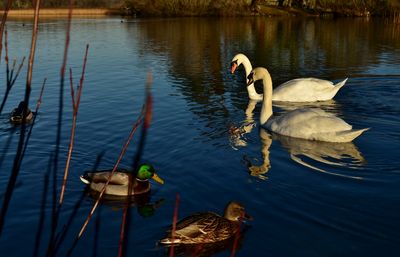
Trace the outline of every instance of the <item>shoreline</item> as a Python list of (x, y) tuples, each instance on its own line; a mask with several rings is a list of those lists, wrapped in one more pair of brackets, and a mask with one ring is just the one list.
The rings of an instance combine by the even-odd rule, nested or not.
[[(72, 16), (100, 16), (117, 15), (121, 15), (121, 11), (119, 9), (101, 8), (73, 8), (72, 12)], [(69, 10), (68, 8), (41, 8), (39, 16), (68, 16)], [(10, 17), (16, 17), (33, 16), (34, 13), (34, 9), (21, 9), (17, 10), (9, 10), (8, 15)], [(1, 12), (5, 12), (2, 9)]]
[[(256, 10), (248, 10), (238, 14), (225, 15), (220, 13), (196, 15), (185, 14), (179, 15), (180, 14), (170, 15), (163, 15), (159, 13), (152, 13), (138, 14), (133, 11), (133, 14), (129, 8), (121, 9), (123, 8), (73, 8), (72, 12), (72, 16), (107, 16), (148, 17), (189, 17), (187, 16), (195, 17), (218, 16), (265, 16), (286, 17), (290, 16), (307, 17), (313, 16), (318, 17), (380, 17), (379, 15), (372, 15), (368, 12), (362, 12), (354, 10), (352, 11), (346, 10), (342, 12), (335, 12), (331, 10), (325, 10), (313, 11), (296, 8), (279, 7), (264, 5), (258, 5)], [(68, 16), (69, 8), (40, 8), (40, 16), (50, 17), (55, 16), (53, 17), (60, 16), (58, 17)], [(34, 15), (34, 9), (11, 9), (8, 13), (8, 17), (28, 17)], [(397, 24), (400, 20), (400, 14), (397, 13), (392, 16)], [(0, 10), (0, 17), (4, 11), (5, 10)]]

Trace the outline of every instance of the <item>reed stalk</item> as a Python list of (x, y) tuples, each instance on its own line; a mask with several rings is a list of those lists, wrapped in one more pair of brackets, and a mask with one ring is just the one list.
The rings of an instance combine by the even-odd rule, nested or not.
[(47, 256), (51, 255), (54, 245), (54, 239), (56, 231), (58, 224), (58, 218), (60, 209), (61, 209), (59, 204), (57, 208), (57, 186), (56, 188), (57, 182), (58, 160), (61, 138), (61, 132), (63, 116), (64, 89), (65, 73), (67, 61), (69, 47), (70, 41), (70, 35), (72, 15), (73, 10), (72, 5), (74, 1), (70, 0), (68, 2), (68, 15), (65, 41), (63, 57), (60, 70), (60, 80), (59, 99), (57, 129), (55, 143), (54, 155), (53, 162), (53, 180), (52, 187), (53, 185), (52, 196), (52, 214), (51, 233), (49, 239), (49, 243), (47, 251)]
[(26, 138), (24, 147), (22, 151), (22, 159), (24, 155), (27, 148), (30, 137), (32, 133), (33, 128), (35, 123), (38, 112), (42, 101), (42, 97), (44, 90), (47, 78), (45, 78), (43, 82), (39, 97), (37, 102), (34, 114), (33, 119), (31, 123), (31, 125)]
[(84, 78), (86, 67), (88, 53), (89, 45), (86, 45), (86, 50), (84, 58), (82, 72), (80, 82), (77, 89), (76, 95), (75, 97), (74, 85), (73, 87), (72, 69), (70, 69), (70, 82), (71, 94), (73, 110), (73, 116), (71, 132), (70, 141), (67, 160), (64, 172), (63, 182), (60, 195), (59, 202), (60, 206), (63, 202), (69, 170), (72, 153), (74, 145), (75, 134), (77, 119), (83, 85)]
[[(69, 230), (70, 229), (72, 228), (72, 224), (77, 215), (79, 214), (78, 211), (85, 198), (87, 192), (83, 191), (79, 200), (75, 205), (68, 220), (64, 226), (63, 227), (63, 228), (57, 236), (57, 240), (54, 245), (56, 245), (55, 246), (53, 250), (53, 256), (58, 256), (57, 253)], [(103, 150), (100, 154), (98, 154), (95, 162), (91, 170), (97, 170), (102, 158), (104, 154)]]
[(122, 159), (138, 127), (141, 123), (143, 121), (144, 107), (138, 118), (133, 125), (128, 137), (125, 143), (115, 164), (114, 165), (109, 177), (101, 191), (96, 201), (88, 215), (78, 234), (77, 238), (76, 236), (76, 241), (80, 239), (86, 229), (87, 226), (91, 218), (99, 204), (100, 201), (111, 179), (118, 167), (120, 162)]
[(237, 251), (239, 241), (241, 234), (241, 228), (244, 217), (244, 214), (242, 214), (242, 217), (239, 222), (239, 228), (235, 234), (235, 236), (233, 244), (231, 251), (231, 253), (230, 257), (234, 257)]
[(2, 102), (0, 106), (0, 114), (1, 114), (7, 100), (10, 92), (18, 77), (23, 66), (24, 60), (25, 62), (25, 58), (24, 56), (22, 60), (14, 77), (14, 73), (16, 64), (16, 60), (14, 58), (13, 64), (11, 70), (10, 69), (8, 51), (8, 34), (6, 29), (4, 33), (5, 37), (5, 38), (4, 42), (6, 55), (5, 54), (6, 70), (6, 89)]
[(37, 0), (35, 4), (34, 22), (33, 26), (32, 35), (32, 39), (28, 67), (25, 94), (25, 99), (26, 107), (23, 112), (23, 118), (21, 126), (21, 130), (16, 154), (14, 159), (13, 168), (9, 180), (6, 191), (4, 195), (4, 199), (2, 207), (0, 214), (0, 237), (5, 222), (5, 218), (15, 185), (20, 169), (20, 165), (22, 161), (22, 152), (24, 144), (25, 138), (25, 132), (26, 126), (25, 122), (26, 120), (27, 110), (31, 89), (32, 75), (34, 59), (35, 52), (38, 32), (38, 27), (40, 6), (40, 2), (41, 1)]
[[(178, 213), (180, 200), (180, 196), (179, 193), (176, 194), (175, 205), (173, 219), (172, 224), (171, 237), (171, 241), (174, 242), (175, 238), (176, 225), (178, 220)], [(174, 255), (174, 244), (172, 244), (170, 248), (169, 255), (169, 257), (173, 257)]]
[(41, 201), (41, 206), (39, 219), (38, 223), (38, 227), (35, 238), (35, 244), (33, 252), (33, 257), (35, 257), (39, 256), (39, 252), (40, 244), (43, 234), (43, 232), (45, 221), (45, 215), (46, 213), (45, 208), (47, 200), (48, 192), (48, 187), (50, 178), (51, 166), (52, 157), (50, 157), (48, 161), (48, 164), (47, 171), (44, 176), (44, 183), (42, 196)]
[(12, 0), (7, 0), (4, 11), (2, 17), (2, 19), (0, 25), (0, 61), (1, 59), (3, 43), (3, 34), (5, 27), (6, 22), (7, 20), (8, 14), (12, 4)]
[(143, 124), (142, 133), (139, 141), (137, 153), (136, 153), (133, 164), (133, 173), (129, 180), (128, 191), (128, 196), (124, 208), (122, 220), (121, 225), (120, 238), (119, 245), (118, 256), (121, 257), (126, 255), (127, 243), (129, 235), (130, 219), (130, 196), (132, 195), (134, 183), (137, 173), (139, 166), (140, 160), (144, 149), (145, 141), (148, 129), (150, 125), (152, 114), (152, 97), (150, 89), (152, 82), (152, 74), (148, 73), (147, 77), (146, 88), (146, 96), (144, 110), (144, 120)]
[(191, 253), (191, 257), (198, 257), (201, 253), (203, 249), (203, 244), (199, 244), (201, 245), (196, 246), (194, 251)]

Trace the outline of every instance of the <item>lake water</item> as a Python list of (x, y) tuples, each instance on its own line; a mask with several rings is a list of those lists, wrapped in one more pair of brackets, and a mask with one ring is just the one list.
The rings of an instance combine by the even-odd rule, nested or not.
[[(400, 26), (374, 19), (218, 18), (139, 19), (121, 21), (117, 18), (75, 18), (72, 23), (68, 67), (73, 69), (74, 83), (78, 83), (86, 44), (90, 45), (87, 67), (65, 200), (59, 218), (56, 234), (68, 228), (56, 256), (66, 256), (94, 202), (79, 179), (80, 174), (95, 167), (106, 169), (113, 166), (142, 107), (147, 73), (152, 72), (153, 118), (147, 137), (142, 160), (153, 164), (166, 183), (162, 186), (154, 183), (148, 206), (158, 207), (154, 209), (132, 207), (128, 251), (128, 256), (165, 256), (168, 251), (157, 243), (172, 221), (176, 193), (180, 194), (179, 219), (200, 210), (222, 213), (227, 201), (239, 200), (255, 220), (247, 223), (235, 256), (399, 256), (400, 246)], [(7, 211), (0, 241), (1, 256), (44, 256), (52, 235), (54, 205), (59, 193), (68, 150), (72, 113), (69, 83), (65, 85), (57, 172), (52, 172), (54, 153), (56, 149), (60, 86), (60, 73), (67, 20), (61, 18), (41, 20), (34, 67), (30, 106), (34, 110), (43, 79), (47, 78), (43, 99)], [(259, 128), (260, 102), (251, 113), (246, 93), (244, 71), (241, 67), (235, 75), (230, 74), (230, 60), (238, 52), (246, 53), (253, 65), (267, 67), (276, 86), (292, 78), (313, 76), (337, 82), (348, 77), (347, 83), (331, 101), (315, 105), (337, 115), (356, 128), (371, 128), (351, 143), (339, 144), (313, 142), (280, 137)], [(73, 249), (72, 256), (117, 256), (123, 208), (117, 203), (103, 203), (99, 207), (82, 238)], [(0, 193), (2, 207), (20, 134), (19, 127), (10, 126), (8, 115), (23, 97), (26, 74), (26, 62), (0, 117)], [(10, 59), (28, 57), (32, 25), (29, 19), (15, 19), (7, 22)], [(136, 152), (140, 132), (136, 134), (120, 166), (131, 167)], [(258, 124), (239, 137), (229, 134), (230, 128), (242, 126), (252, 119)], [(299, 105), (274, 105), (274, 111), (282, 113)], [(217, 252), (214, 256), (230, 256), (230, 245)], [(5, 86), (5, 63), (3, 58), (0, 66), (1, 78)]]

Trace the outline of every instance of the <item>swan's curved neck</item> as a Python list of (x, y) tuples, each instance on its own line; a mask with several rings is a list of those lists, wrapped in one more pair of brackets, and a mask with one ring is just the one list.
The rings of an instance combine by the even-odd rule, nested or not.
[(271, 117), (273, 113), (272, 108), (272, 91), (273, 93), (272, 81), (271, 77), (268, 71), (267, 72), (266, 68), (262, 78), (263, 86), (263, 98), (260, 116), (260, 124), (263, 125), (267, 122), (267, 120)]
[(252, 66), (248, 58), (243, 58), (241, 61), (241, 63), (244, 67), (246, 75), (246, 79), (247, 77), (250, 73), (252, 69)]
[[(243, 58), (241, 63), (244, 67), (246, 75), (246, 77), (247, 78), (250, 73), (252, 70), (252, 66), (248, 58)], [(255, 89), (254, 83), (253, 83), (248, 86), (247, 85), (247, 89), (249, 96), (250, 99), (253, 99), (252, 96), (256, 97), (258, 94)], [(248, 80), (246, 79), (247, 81), (248, 83)]]

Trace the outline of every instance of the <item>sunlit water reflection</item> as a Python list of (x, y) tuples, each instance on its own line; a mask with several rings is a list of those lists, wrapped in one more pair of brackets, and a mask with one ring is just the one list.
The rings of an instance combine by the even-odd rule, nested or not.
[[(121, 21), (117, 19), (74, 19), (72, 26), (68, 66), (73, 68), (74, 82), (78, 81), (86, 43), (90, 44), (88, 64), (78, 120), (76, 140), (64, 206), (60, 215), (59, 230), (68, 223), (68, 231), (59, 251), (60, 257), (66, 254), (93, 204), (93, 198), (84, 194), (84, 186), (78, 178), (81, 173), (94, 167), (109, 169), (115, 162), (144, 101), (144, 84), (149, 70), (153, 75), (154, 112), (142, 161), (152, 162), (166, 183), (162, 186), (154, 185), (149, 202), (151, 208), (133, 210), (128, 254), (139, 256), (163, 256), (166, 250), (156, 244), (172, 221), (176, 192), (181, 195), (179, 218), (197, 211), (208, 210), (221, 213), (228, 200), (240, 200), (254, 218), (243, 236), (236, 256), (395, 256), (399, 251), (400, 161), (399, 157), (400, 126), (400, 27), (380, 20), (346, 19), (285, 19), (269, 18), (225, 18), (139, 19)], [(60, 148), (57, 175), (49, 171), (56, 141), (59, 99), (59, 74), (63, 52), (66, 19), (46, 19), (41, 23), (34, 69), (31, 107), (35, 106), (43, 79), (48, 79), (38, 117), (13, 194), (0, 240), (0, 251), (8, 256), (30, 256), (37, 245), (40, 256), (45, 254), (51, 233), (54, 193), (52, 188), (59, 190), (67, 154), (72, 113), (69, 86), (65, 86)], [(331, 102), (317, 103), (319, 108), (333, 113), (355, 127), (371, 129), (349, 144), (329, 144), (299, 140), (277, 136), (261, 129), (258, 123), (260, 104), (248, 104), (244, 72), (241, 68), (235, 75), (230, 74), (229, 66), (232, 58), (238, 52), (244, 52), (255, 66), (268, 67), (275, 86), (292, 78), (313, 76), (336, 82), (347, 77), (348, 81)], [(73, 256), (89, 255), (108, 256), (117, 255), (122, 211), (119, 205), (103, 203), (74, 251)], [(26, 69), (25, 65), (0, 117), (0, 194), (3, 198), (10, 174), (20, 131), (8, 124), (8, 114), (23, 98)], [(8, 24), (10, 58), (20, 60), (29, 53), (31, 26), (28, 20), (10, 20)], [(138, 132), (121, 163), (123, 167), (130, 167), (137, 148)], [(273, 108), (279, 114), (298, 106), (278, 103)], [(243, 133), (232, 141), (232, 127), (239, 127), (244, 124)], [(221, 250), (216, 256), (229, 256), (229, 247)], [(5, 65), (2, 59), (0, 75), (5, 81)], [(250, 176), (252, 165), (257, 176)]]

